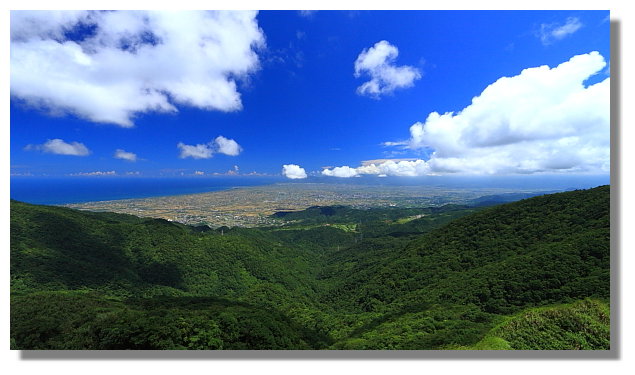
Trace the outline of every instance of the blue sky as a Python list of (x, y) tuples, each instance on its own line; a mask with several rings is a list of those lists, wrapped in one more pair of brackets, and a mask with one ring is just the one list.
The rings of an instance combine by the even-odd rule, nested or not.
[(11, 12), (11, 175), (209, 175), (230, 173), (285, 174), (292, 179), (307, 175), (343, 177), (373, 176), (565, 174), (609, 174), (609, 105), (610, 63), (608, 11), (349, 11), (264, 11), (257, 13), (189, 13), (79, 12), (75, 13)]

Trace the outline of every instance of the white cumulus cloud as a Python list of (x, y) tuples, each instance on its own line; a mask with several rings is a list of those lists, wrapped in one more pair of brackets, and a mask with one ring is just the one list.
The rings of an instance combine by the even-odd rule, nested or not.
[(355, 77), (360, 77), (367, 74), (371, 79), (357, 88), (358, 95), (365, 95), (377, 98), (381, 95), (391, 93), (397, 89), (407, 88), (413, 86), (415, 80), (421, 78), (421, 74), (418, 69), (410, 66), (396, 66), (395, 61), (399, 53), (398, 48), (383, 40), (376, 43), (373, 47), (363, 50), (359, 55), (354, 64), (355, 72)]
[(218, 136), (214, 141), (216, 148), (218, 153), (220, 153), (231, 156), (235, 156), (239, 155), (242, 150), (241, 146), (233, 139), (228, 139), (222, 136)]
[(352, 168), (348, 166), (344, 166), (340, 167), (337, 167), (330, 169), (327, 168), (322, 171), (322, 174), (326, 176), (339, 177), (347, 178), (350, 177), (355, 177), (359, 176), (359, 174), (355, 168)]
[(583, 25), (580, 20), (576, 17), (569, 17), (564, 24), (555, 23), (545, 24), (541, 24), (537, 34), (543, 44), (546, 45), (552, 44), (554, 42), (562, 39), (574, 33), (580, 29)]
[(552, 172), (580, 172), (607, 173), (610, 168), (610, 77), (591, 85), (585, 85), (586, 80), (603, 69), (607, 63), (597, 51), (573, 57), (568, 61), (553, 68), (542, 66), (523, 70), (518, 76), (500, 78), (490, 85), (465, 108), (456, 113), (430, 113), (425, 122), (417, 122), (410, 127), (410, 137), (405, 148), (425, 150), (431, 156), (425, 163), (428, 173), (503, 174)]
[(293, 164), (289, 164), (287, 165), (283, 165), (282, 174), (286, 177), (290, 179), (302, 179), (307, 178), (306, 170), (298, 165)]
[(90, 151), (83, 143), (75, 142), (68, 143), (61, 139), (51, 139), (40, 145), (34, 145), (30, 144), (25, 147), (26, 151), (35, 150), (55, 154), (63, 155), (82, 156), (86, 156), (90, 154)]
[(265, 45), (265, 37), (256, 20), (256, 12), (236, 11), (11, 11), (10, 82), (11, 95), (33, 106), (56, 113), (71, 113), (93, 122), (114, 124), (125, 127), (132, 127), (134, 115), (150, 111), (177, 112), (176, 105), (190, 106), (206, 110), (235, 111), (243, 108), (236, 81), (247, 77), (260, 68), (257, 50)]
[(372, 163), (365, 163), (361, 166), (354, 168), (347, 166), (338, 167), (323, 170), (322, 174), (326, 176), (330, 176), (346, 178), (351, 177), (357, 177), (361, 175), (375, 175), (383, 177), (388, 176), (422, 176), (430, 174), (429, 166), (423, 159), (407, 160), (396, 159), (396, 160), (385, 159), (371, 162)]
[(119, 159), (135, 162), (137, 160), (137, 156), (135, 153), (124, 151), (126, 150), (121, 149), (117, 149), (115, 152), (113, 157)]
[(179, 158), (185, 158), (190, 157), (196, 159), (207, 159), (212, 157), (216, 152), (230, 156), (237, 156), (242, 152), (242, 148), (235, 140), (226, 138), (222, 136), (219, 136), (215, 139), (205, 144), (189, 145), (179, 142), (176, 146), (181, 150)]

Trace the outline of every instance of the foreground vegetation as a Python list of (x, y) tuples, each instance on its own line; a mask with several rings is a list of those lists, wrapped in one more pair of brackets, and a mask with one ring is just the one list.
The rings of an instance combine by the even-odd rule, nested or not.
[(128, 215), (82, 212), (70, 209), (11, 202), (11, 346), (15, 349), (609, 349), (609, 228), (609, 186), (594, 189), (547, 195), (490, 207), (447, 206), (428, 208), (357, 210), (346, 207), (316, 207), (300, 212), (275, 214), (289, 224), (265, 229), (191, 227), (158, 219), (143, 219)]

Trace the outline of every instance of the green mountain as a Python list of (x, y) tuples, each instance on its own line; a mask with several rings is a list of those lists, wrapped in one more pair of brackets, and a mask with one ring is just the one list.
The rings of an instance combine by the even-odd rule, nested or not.
[(11, 346), (16, 349), (506, 349), (609, 349), (609, 186), (594, 189), (546, 195), (490, 207), (448, 206), (429, 208), (359, 210), (347, 207), (313, 207), (301, 212), (275, 214), (288, 225), (268, 228), (221, 228), (193, 227), (157, 219), (143, 219), (128, 215), (83, 212), (70, 209), (11, 202)]

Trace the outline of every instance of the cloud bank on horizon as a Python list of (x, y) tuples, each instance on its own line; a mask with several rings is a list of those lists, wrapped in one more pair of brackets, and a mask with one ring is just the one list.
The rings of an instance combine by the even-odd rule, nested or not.
[(265, 37), (256, 20), (257, 12), (199, 11), (174, 12), (147, 11), (11, 11), (11, 95), (34, 107), (56, 113), (70, 113), (92, 122), (113, 124), (124, 127), (132, 127), (135, 114), (152, 111), (163, 112), (177, 112), (176, 104), (208, 110), (229, 111), (241, 110), (242, 104), (236, 81), (260, 69), (256, 50), (265, 46)]
[(502, 77), (490, 85), (465, 108), (456, 113), (430, 113), (424, 122), (417, 122), (410, 127), (410, 137), (407, 141), (385, 142), (385, 146), (424, 151), (430, 155), (429, 160), (403, 161), (390, 161), (353, 168), (346, 166), (322, 170), (324, 176), (351, 177), (362, 175), (416, 176), (444, 174), (524, 174), (558, 172), (605, 173), (610, 170), (610, 77), (587, 87), (585, 81), (602, 70), (607, 64), (598, 51), (576, 56), (554, 68), (543, 66), (523, 70), (518, 76)]

